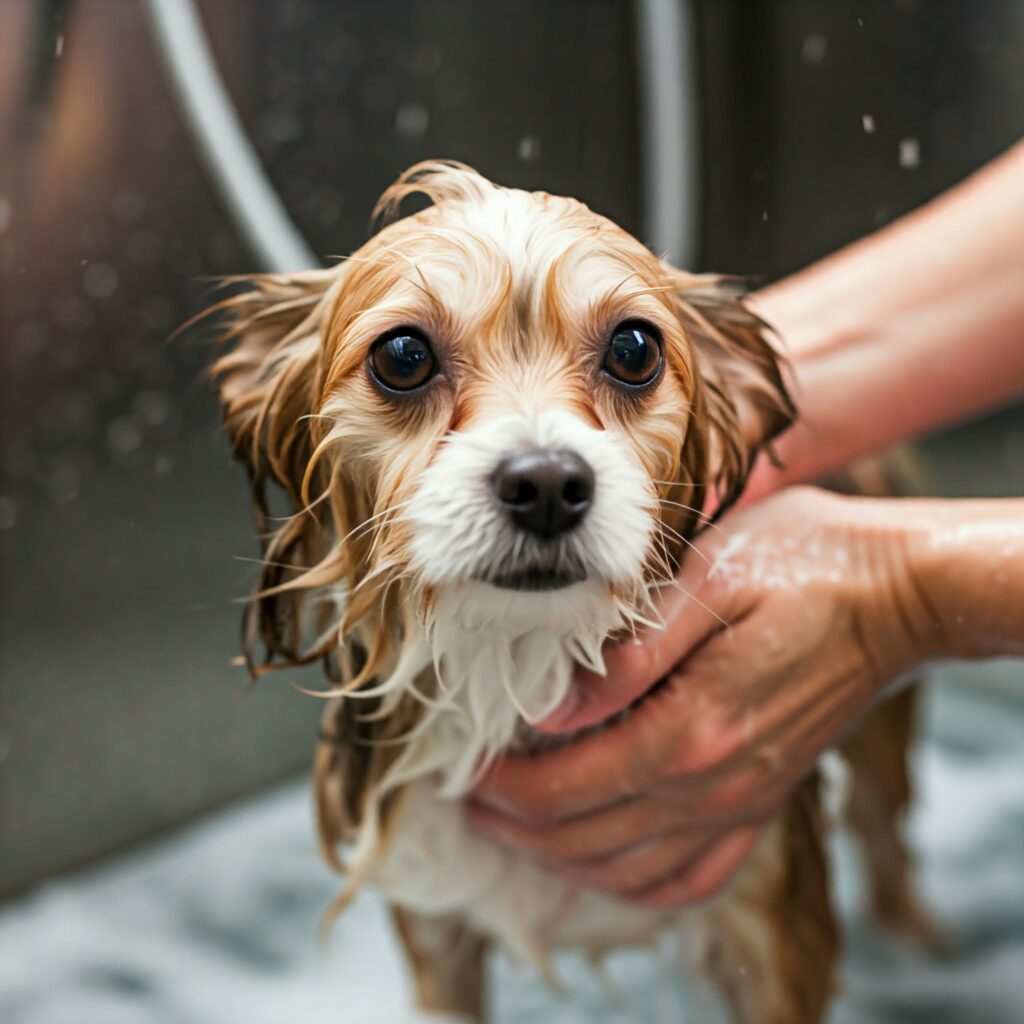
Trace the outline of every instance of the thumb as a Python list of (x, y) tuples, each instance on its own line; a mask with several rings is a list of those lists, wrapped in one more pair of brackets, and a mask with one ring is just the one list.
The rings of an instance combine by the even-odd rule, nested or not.
[[(662, 591), (659, 608), (664, 624), (661, 628), (650, 628), (623, 642), (606, 645), (603, 651), (606, 671), (603, 675), (578, 666), (575, 671), (570, 692), (563, 704), (535, 727), (541, 731), (553, 734), (572, 732), (601, 722), (629, 706), (682, 661), (696, 647), (727, 624), (716, 611), (683, 589), (681, 582)], [(691, 579), (695, 594), (699, 584)]]

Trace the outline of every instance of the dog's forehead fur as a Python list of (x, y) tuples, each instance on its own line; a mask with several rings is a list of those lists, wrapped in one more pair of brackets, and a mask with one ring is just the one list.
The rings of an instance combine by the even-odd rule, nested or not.
[[(416, 326), (429, 334), (442, 360), (451, 389), (436, 428), (458, 429), (484, 416), (562, 404), (596, 427), (625, 418), (631, 430), (646, 421), (679, 437), (686, 432), (689, 390), (693, 375), (691, 346), (669, 296), (676, 290), (663, 265), (636, 239), (577, 200), (496, 186), (472, 172), (449, 167), (415, 183), (435, 204), (385, 227), (343, 265), (323, 341), (329, 367), (322, 392), (326, 403), (338, 389), (362, 392), (354, 401), (367, 414), (372, 401), (360, 371), (368, 349), (384, 332), (400, 326)], [(631, 318), (652, 322), (661, 332), (670, 374), (642, 408), (636, 403), (626, 418), (611, 394), (595, 395), (594, 378), (608, 337), (615, 325)], [(384, 195), (383, 208), (391, 211), (413, 185), (400, 183)], [(665, 449), (662, 444), (637, 443), (642, 454)], [(665, 476), (673, 467), (650, 465)]]

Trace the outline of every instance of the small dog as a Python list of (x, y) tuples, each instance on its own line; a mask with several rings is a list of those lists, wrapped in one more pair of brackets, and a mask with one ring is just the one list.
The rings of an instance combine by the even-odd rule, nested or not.
[[(804, 783), (732, 884), (718, 898), (682, 912), (639, 907), (597, 892), (581, 892), (470, 828), (458, 800), (495, 756), (536, 742), (531, 726), (566, 697), (574, 661), (600, 670), (602, 642), (637, 628), (657, 588), (670, 580), (712, 502), (720, 513), (739, 497), (755, 456), (795, 416), (768, 331), (726, 278), (685, 274), (662, 263), (633, 237), (573, 199), (498, 187), (463, 164), (438, 162), (414, 166), (384, 193), (375, 213), (394, 218), (404, 197), (420, 192), (432, 205), (385, 227), (355, 254), (332, 269), (252, 277), (250, 289), (219, 304), (230, 348), (212, 368), (233, 448), (250, 472), (264, 557), (258, 587), (246, 616), (246, 653), (251, 672), (323, 661), (332, 687), (314, 768), (324, 854), (348, 878), (338, 908), (364, 883), (378, 889), (392, 909), (424, 1009), (479, 1018), (482, 1012), (481, 957), (491, 941), (544, 968), (549, 951), (568, 946), (594, 953), (650, 940), (668, 927), (683, 932), (690, 973), (715, 983), (736, 1020), (748, 1024), (809, 1024), (820, 1020), (832, 990), (839, 941), (829, 898), (817, 779)], [(864, 841), (878, 915), (897, 925), (913, 916), (906, 888), (908, 861), (895, 824), (908, 799), (904, 758), (910, 726), (908, 695), (881, 707), (846, 748), (853, 780), (847, 816)], [(292, 511), (283, 521), (270, 516), (268, 484), (284, 488)]]

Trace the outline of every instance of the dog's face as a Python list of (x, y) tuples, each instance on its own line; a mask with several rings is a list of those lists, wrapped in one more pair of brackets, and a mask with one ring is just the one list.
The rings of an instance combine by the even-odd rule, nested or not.
[[(757, 448), (789, 420), (790, 407), (762, 326), (719, 279), (688, 277), (668, 268), (626, 232), (572, 199), (499, 188), (462, 166), (431, 165), (410, 171), (383, 197), (385, 210), (413, 191), (426, 193), (434, 205), (387, 227), (336, 270), (257, 280), (258, 290), (229, 301), (241, 343), (217, 365), (227, 425), (259, 482), (268, 472), (287, 488), (300, 512), (270, 541), (266, 560), (314, 567), (298, 579), (264, 574), (276, 594), (341, 585), (345, 592), (344, 630), (405, 607), (427, 622), (441, 610), (469, 628), (572, 631), (604, 604), (628, 614), (640, 608), (651, 586), (670, 577), (704, 508), (736, 498)], [(298, 640), (270, 645), (294, 661)], [(363, 647), (385, 646), (378, 627)]]
[[(325, 358), (330, 367), (320, 395), (325, 456), (344, 466), (345, 485), (366, 487), (365, 505), (379, 518), (379, 556), (408, 578), (407, 589), (424, 611), (458, 602), (467, 616), (486, 616), (493, 607), (528, 628), (549, 625), (555, 612), (565, 628), (600, 594), (633, 602), (648, 581), (669, 571), (659, 517), (659, 480), (677, 480), (694, 396), (694, 353), (664, 293), (664, 275), (651, 255), (621, 230), (572, 200), (500, 189), (468, 179), (473, 191), (463, 201), (445, 201), (387, 228), (348, 263), (324, 333)], [(539, 597), (557, 590), (557, 601)]]

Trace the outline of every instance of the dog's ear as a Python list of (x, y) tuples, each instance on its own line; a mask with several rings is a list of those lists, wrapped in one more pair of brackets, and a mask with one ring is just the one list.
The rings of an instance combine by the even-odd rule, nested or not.
[(782, 376), (783, 359), (772, 340), (770, 327), (744, 303), (744, 289), (735, 281), (718, 275), (694, 275), (669, 269), (675, 288), (672, 295), (679, 317), (693, 346), (698, 370), (695, 401), (695, 429), (704, 433), (703, 453), (698, 457), (704, 473), (704, 484), (714, 490), (717, 516), (740, 497), (757, 454), (794, 421), (795, 410)]
[(210, 369), (220, 401), (223, 424), (236, 455), (261, 485), (270, 477), (286, 490), (295, 508), (302, 507), (302, 482), (311, 452), (307, 415), (312, 411), (318, 378), (321, 337), (330, 286), (337, 278), (337, 271), (316, 270), (302, 273), (256, 275), (231, 281), (247, 288), (214, 306), (206, 315), (217, 314), (222, 326), (222, 341), (227, 350)]
[[(247, 468), (263, 558), (260, 576), (252, 602), (247, 606), (243, 627), (246, 662), (254, 675), (277, 658), (290, 665), (313, 660), (302, 652), (304, 627), (301, 592), (275, 590), (297, 575), (293, 567), (311, 567), (323, 558), (324, 531), (315, 514), (302, 511), (308, 503), (309, 479), (315, 444), (310, 422), (320, 387), (322, 336), (338, 274), (337, 270), (317, 270), (300, 273), (257, 275), (229, 282), (245, 288), (206, 311), (219, 319), (224, 350), (210, 370), (220, 402), (223, 422), (235, 455)], [(271, 515), (270, 488), (275, 483), (285, 491), (292, 515), (283, 519)], [(326, 486), (326, 481), (315, 480), (313, 485)]]

